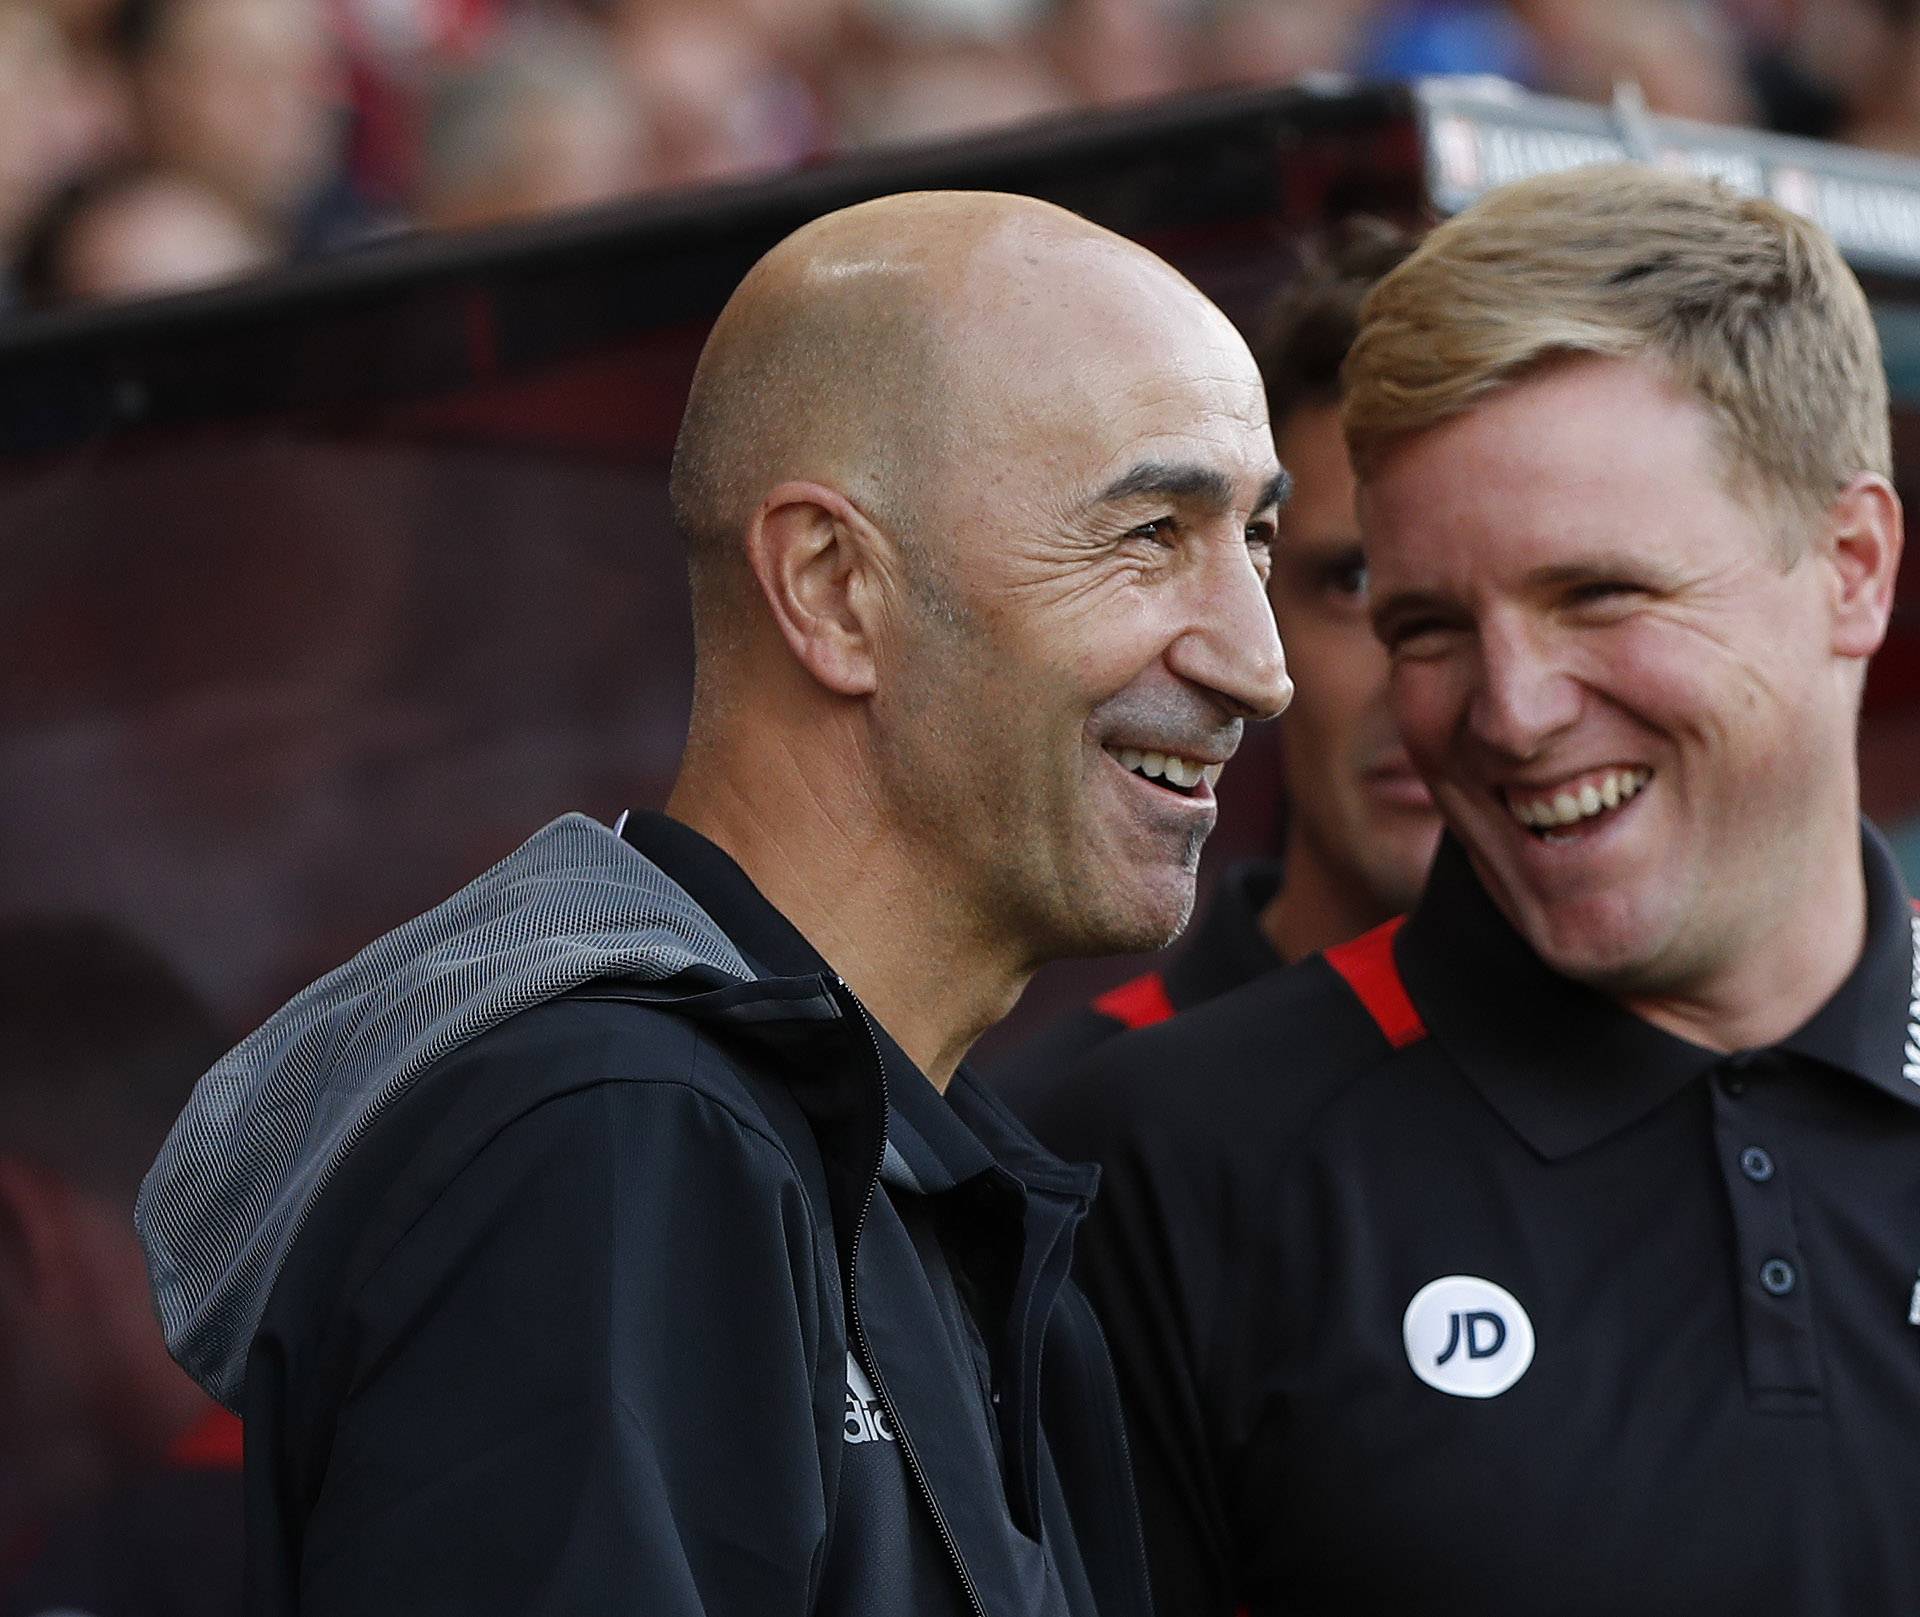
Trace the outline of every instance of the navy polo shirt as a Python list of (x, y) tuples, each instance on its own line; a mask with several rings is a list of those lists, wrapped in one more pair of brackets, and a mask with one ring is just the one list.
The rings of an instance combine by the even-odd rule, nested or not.
[(1081, 1242), (1080, 1268), (1119, 1362), (1158, 1602), (1181, 1614), (1435, 1612), (1616, 1617), (1622, 1613), (1782, 1613), (1808, 1617), (1920, 1612), (1920, 923), (1884, 842), (1863, 831), (1870, 932), (1859, 964), (1828, 1004), (1779, 1045), (1727, 1055), (1684, 1042), (1548, 970), (1483, 893), (1460, 847), (1447, 841), (1416, 915), (1163, 1024), (1113, 1041), (1026, 1107), (1042, 1138), (1064, 1155), (1103, 1164), (1103, 1191)]

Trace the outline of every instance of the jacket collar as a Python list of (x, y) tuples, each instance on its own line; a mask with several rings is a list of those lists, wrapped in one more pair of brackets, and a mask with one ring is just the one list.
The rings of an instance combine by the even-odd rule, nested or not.
[[(1423, 900), (1395, 942), (1395, 954), (1410, 995), (1432, 1034), (1492, 1107), (1528, 1145), (1548, 1160), (1571, 1156), (1647, 1116), (1727, 1057), (1663, 1031), (1599, 993), (1552, 972), (1508, 922), (1482, 888), (1458, 842), (1445, 837)], [(1920, 993), (1920, 935), (1897, 869), (1877, 832), (1862, 822), (1862, 854), (1868, 892), (1868, 936), (1860, 961), (1833, 998), (1776, 1048), (1825, 1064), (1920, 1108), (1920, 1082), (1904, 1074), (1908, 1037), (1920, 1045), (1920, 1007), (1912, 1003)]]
[[(962, 1067), (943, 1098), (882, 1025), (870, 1017), (886, 1073), (890, 1100), (889, 1141), (884, 1171), (898, 1184), (930, 1193), (946, 1189), (998, 1165), (1026, 1184), (1083, 1200), (1091, 1197), (1098, 1173), (1065, 1164), (1044, 1150), (1002, 1104)], [(838, 975), (812, 944), (759, 890), (743, 869), (710, 839), (662, 813), (641, 812), (627, 816), (621, 835), (678, 883), (761, 975), (794, 978)]]
[(636, 812), (622, 817), (621, 836), (673, 878), (738, 949), (761, 976), (803, 977), (830, 970), (816, 950), (760, 891), (732, 857), (700, 833), (660, 812)]

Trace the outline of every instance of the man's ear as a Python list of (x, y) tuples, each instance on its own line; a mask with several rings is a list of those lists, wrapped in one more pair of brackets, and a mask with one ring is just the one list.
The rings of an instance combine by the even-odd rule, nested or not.
[(1840, 656), (1865, 659), (1878, 650), (1888, 629), (1904, 537), (1901, 501), (1886, 479), (1878, 474), (1862, 474), (1849, 483), (1830, 508), (1827, 544), (1833, 575), (1833, 650)]
[(852, 698), (872, 694), (878, 679), (873, 635), (878, 626), (885, 542), (849, 499), (824, 485), (795, 481), (776, 486), (762, 501), (745, 535), (748, 561), (774, 619), (797, 661), (825, 688)]

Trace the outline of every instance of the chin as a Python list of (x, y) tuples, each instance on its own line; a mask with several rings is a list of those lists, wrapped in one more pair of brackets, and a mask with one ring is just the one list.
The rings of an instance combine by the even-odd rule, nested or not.
[(1653, 918), (1637, 916), (1612, 905), (1584, 907), (1578, 912), (1537, 914), (1518, 927), (1544, 962), (1556, 973), (1594, 989), (1614, 995), (1655, 988), (1663, 929)]
[(1167, 871), (1147, 880), (1124, 885), (1117, 882), (1096, 890), (1100, 896), (1078, 907), (1066, 922), (1071, 941), (1060, 953), (1077, 957), (1148, 952), (1165, 947), (1183, 932), (1195, 909), (1196, 879), (1191, 871)]

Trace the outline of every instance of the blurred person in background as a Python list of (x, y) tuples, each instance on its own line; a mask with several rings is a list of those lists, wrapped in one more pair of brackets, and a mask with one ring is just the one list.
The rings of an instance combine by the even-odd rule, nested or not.
[(830, 80), (836, 128), (844, 147), (863, 148), (965, 137), (1072, 110), (1081, 99), (1043, 50), (1040, 31), (1046, 20), (1045, 0), (868, 0), (866, 25)]
[(1614, 0), (1597, 5), (1588, 0), (1512, 0), (1513, 9), (1530, 29), (1540, 61), (1536, 86), (1547, 93), (1605, 103), (1624, 80), (1636, 83), (1650, 112), (1697, 121), (1728, 124), (1752, 123), (1757, 111), (1738, 40), (1727, 20), (1710, 7), (1681, 0)]
[(786, 62), (751, 14), (710, 0), (616, 0), (609, 33), (613, 63), (648, 116), (652, 134), (651, 173), (661, 187), (706, 184), (780, 171), (820, 153), (828, 143), (822, 110), (809, 84)]
[(1057, 0), (1055, 13), (1041, 42), (1049, 46), (1052, 59), (1083, 105), (1096, 107), (1129, 103), (1176, 94), (1193, 86), (1198, 65), (1194, 16), (1197, 7), (1188, 0)]
[(1802, 9), (1794, 35), (1801, 56), (1818, 80), (1837, 91), (1842, 109), (1833, 135), (1844, 142), (1900, 155), (1920, 155), (1920, 0), (1828, 0), (1824, 5)]
[(97, 174), (66, 188), (42, 213), (21, 241), (17, 272), (18, 296), (22, 306), (43, 309), (73, 302), (91, 302), (152, 296), (207, 287), (257, 272), (280, 260), (279, 245), (222, 194), (194, 176), (129, 165)]
[(1071, 111), (1078, 103), (1072, 87), (1050, 68), (1042, 54), (984, 41), (897, 41), (867, 55), (858, 70), (842, 77), (837, 113), (843, 139), (849, 147), (862, 148), (961, 138)]
[(64, 96), (65, 116), (78, 135), (84, 167), (100, 166), (133, 156), (138, 150), (138, 126), (125, 61), (125, 28), (139, 0), (32, 0), (62, 33), (71, 65)]
[(638, 101), (615, 72), (598, 40), (584, 29), (549, 22), (511, 26), (469, 64), (448, 68), (430, 93), (424, 129), (416, 211), (421, 224), (447, 229), (483, 225), (598, 204), (629, 195), (653, 182), (651, 136)]
[(1530, 85), (1537, 80), (1539, 45), (1513, 5), (1502, 0), (1393, 0), (1372, 5), (1362, 21), (1350, 66), (1363, 77), (1410, 78), (1428, 75), (1492, 74)]
[(347, 121), (342, 53), (318, 0), (131, 0), (125, 38), (145, 152), (153, 162), (199, 177), (297, 256), (344, 245), (371, 228), (369, 212), (353, 191), (344, 168)]
[[(417, 187), (425, 103), (439, 75), (469, 63), (484, 50), (501, 25), (504, 0), (325, 0), (342, 63), (345, 101), (350, 110), (345, 160), (353, 191), (379, 219), (403, 215)], [(553, 16), (575, 21), (570, 8), (542, 5), (530, 21)], [(595, 16), (584, 19), (596, 29), (600, 20)]]
[(63, 1611), (102, 1617), (237, 1617), (240, 1607), (240, 1429), (170, 1361), (153, 1311), (131, 1212), (141, 1178), (197, 1076), (228, 1041), (165, 961), (101, 921), (30, 918), (0, 924), (0, 1271), (0, 1617)]
[(873, 25), (867, 0), (722, 0), (726, 8), (803, 87), (811, 104), (814, 126), (811, 137), (817, 145), (825, 145), (826, 90), (836, 65), (850, 54)]
[(1305, 74), (1347, 70), (1355, 60), (1373, 0), (1219, 0), (1202, 25), (1196, 74), (1201, 83), (1223, 85), (1268, 85), (1289, 83)]
[(1355, 485), (1338, 418), (1340, 367), (1356, 333), (1359, 305), (1373, 283), (1411, 252), (1412, 238), (1378, 220), (1355, 220), (1305, 250), (1302, 275), (1277, 296), (1256, 346), (1280, 463), (1294, 476), (1292, 498), (1281, 508), (1268, 595), (1296, 685), (1295, 699), (1281, 723), (1286, 819), (1280, 858), (1246, 861), (1227, 870), (1206, 914), (1166, 964), (1121, 985), (1057, 1021), (1003, 1062), (994, 1079), (1015, 1102), (1114, 1033), (1160, 1021), (1282, 966), (1365, 932), (1414, 906), (1441, 832), (1438, 814), (1397, 736), (1389, 707), (1389, 659), (1370, 629), (1367, 578), (1354, 505)]
[[(62, 35), (44, 11), (21, 0), (0, 0), (0, 266), (11, 264), (33, 219), (67, 180), (84, 154), (84, 131), (72, 112), (77, 72)], [(13, 301), (11, 276), (0, 271), (0, 314)]]

